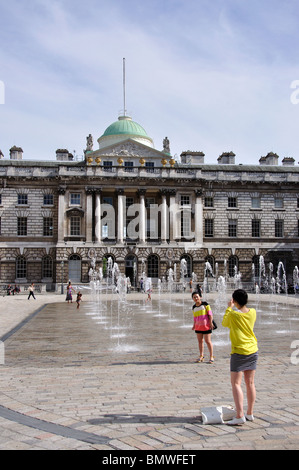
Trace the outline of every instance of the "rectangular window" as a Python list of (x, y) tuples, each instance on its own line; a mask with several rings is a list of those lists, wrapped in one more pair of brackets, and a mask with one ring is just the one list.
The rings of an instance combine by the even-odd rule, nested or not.
[(280, 209), (284, 207), (284, 203), (283, 198), (279, 197), (275, 197), (274, 200), (274, 206), (276, 209)]
[(124, 167), (126, 172), (132, 172), (133, 170), (133, 162), (129, 161), (125, 161), (124, 163)]
[(204, 206), (208, 208), (210, 207), (214, 207), (214, 198), (210, 196), (206, 196), (208, 197), (205, 197), (204, 202)]
[(112, 161), (103, 161), (103, 170), (107, 172), (112, 172)]
[(261, 198), (259, 197), (252, 197), (251, 200), (251, 206), (253, 209), (257, 209), (261, 208)]
[(280, 219), (275, 219), (275, 237), (278, 238), (282, 238), (284, 235), (284, 221)]
[(145, 204), (146, 208), (150, 208), (151, 205), (155, 205), (156, 201), (155, 203), (155, 198), (153, 197), (148, 197), (146, 198), (145, 199)]
[(18, 205), (27, 205), (28, 203), (28, 195), (26, 194), (18, 194)]
[(17, 230), (18, 236), (27, 236), (27, 218), (25, 217), (18, 217), (17, 222)]
[(81, 205), (81, 194), (79, 193), (71, 193), (70, 196), (70, 205), (74, 205), (79, 206)]
[(210, 237), (208, 238), (214, 237), (214, 220), (212, 219), (205, 219), (205, 237)]
[(228, 197), (228, 208), (237, 208), (237, 198), (235, 197)]
[(181, 195), (181, 206), (186, 205), (190, 205), (190, 196), (188, 195)]
[(154, 171), (154, 162), (147, 162), (145, 163), (146, 171), (149, 173), (153, 173)]
[(237, 220), (231, 219), (229, 220), (228, 221), (228, 236), (231, 237), (237, 237)]
[(53, 236), (53, 218), (51, 217), (44, 217), (43, 220), (43, 236)]
[(16, 278), (21, 279), (23, 279), (27, 277), (27, 263), (26, 259), (22, 257), (18, 257), (16, 260)]
[(114, 224), (112, 219), (109, 219), (105, 218), (105, 224), (102, 225), (102, 237), (103, 239), (108, 238), (106, 239), (112, 238), (110, 239), (114, 238)]
[(45, 194), (43, 198), (43, 205), (53, 205), (54, 203), (54, 198), (53, 194)]
[(77, 216), (73, 216), (70, 220), (70, 235), (73, 236), (80, 236), (81, 234), (81, 217)]
[(103, 196), (102, 202), (104, 203), (102, 204), (113, 205), (113, 197), (105, 196)]
[(181, 237), (189, 239), (190, 238), (191, 228), (191, 212), (189, 211), (183, 211), (182, 209), (181, 216)]
[(252, 237), (257, 238), (259, 238), (261, 235), (261, 221), (258, 219), (253, 219), (252, 222)]
[(134, 204), (134, 198), (132, 197), (126, 197), (126, 208), (127, 208)]

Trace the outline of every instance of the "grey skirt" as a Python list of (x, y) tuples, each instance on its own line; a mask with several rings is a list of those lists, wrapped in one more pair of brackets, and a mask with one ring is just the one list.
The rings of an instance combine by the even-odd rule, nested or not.
[(257, 365), (258, 356), (258, 352), (249, 355), (245, 355), (237, 354), (238, 353), (231, 354), (230, 365), (230, 371), (233, 372), (239, 372), (249, 370), (255, 370)]

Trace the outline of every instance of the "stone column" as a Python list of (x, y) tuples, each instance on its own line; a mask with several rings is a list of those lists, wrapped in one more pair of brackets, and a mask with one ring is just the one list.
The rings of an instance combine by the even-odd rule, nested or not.
[(138, 192), (139, 198), (140, 198), (139, 203), (139, 242), (141, 243), (145, 243), (146, 239), (146, 217), (145, 200), (145, 196), (146, 190), (141, 188)]
[(92, 227), (93, 213), (93, 199), (94, 189), (92, 188), (85, 188), (86, 194), (86, 204), (85, 225), (85, 234), (87, 244), (92, 242), (92, 231), (93, 225)]
[(66, 189), (63, 187), (59, 187), (58, 190), (59, 197), (58, 200), (58, 243), (62, 243), (64, 242), (65, 232), (65, 197)]
[(118, 198), (118, 217), (117, 238), (117, 242), (121, 244), (123, 244), (124, 240), (124, 197), (125, 199), (124, 193), (124, 189), (119, 189), (117, 190)]
[(168, 227), (167, 212), (168, 214), (167, 208), (167, 204), (166, 191), (161, 191), (162, 200), (161, 215), (161, 242), (162, 244), (166, 244), (167, 242), (168, 231)]
[(203, 243), (203, 208), (202, 195), (202, 191), (200, 190), (196, 190), (195, 193), (196, 197), (195, 206), (195, 243), (198, 244), (202, 245)]
[(96, 189), (95, 190), (95, 242), (99, 244), (103, 243), (102, 242), (102, 237), (101, 216), (101, 194), (102, 190), (98, 188)]
[(178, 211), (179, 209), (175, 199), (176, 197), (176, 190), (171, 188), (170, 193), (170, 204), (169, 208), (170, 212), (170, 219), (169, 234), (170, 240), (171, 242), (175, 241), (179, 239), (178, 226)]

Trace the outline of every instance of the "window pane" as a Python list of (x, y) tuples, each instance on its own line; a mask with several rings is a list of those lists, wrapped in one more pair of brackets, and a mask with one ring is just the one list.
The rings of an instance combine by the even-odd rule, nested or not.
[(70, 200), (70, 204), (73, 205), (80, 205), (81, 203), (81, 194), (77, 193), (71, 193)]
[(18, 217), (17, 226), (18, 236), (26, 236), (27, 234), (27, 218), (25, 217)]
[(228, 197), (228, 207), (231, 208), (236, 208), (237, 206), (237, 198), (235, 197)]
[(205, 207), (214, 207), (213, 201), (213, 197), (205, 197), (205, 201), (204, 199), (205, 203)]
[(18, 194), (18, 205), (27, 205), (28, 203), (28, 195), (26, 194)]
[(52, 194), (45, 194), (44, 197), (43, 204), (46, 205), (53, 205), (54, 201), (54, 198)]
[(261, 228), (260, 220), (258, 219), (253, 219), (252, 222), (252, 237), (260, 237), (260, 226)]
[(251, 198), (252, 204), (252, 208), (260, 208), (261, 206), (261, 201), (260, 197), (253, 197)]
[(77, 236), (81, 235), (81, 218), (79, 217), (71, 217), (70, 224), (70, 235), (73, 236)]
[(53, 261), (51, 257), (47, 256), (43, 258), (42, 263), (42, 277), (45, 278), (52, 278), (53, 276)]
[(214, 235), (214, 220), (212, 219), (205, 219), (205, 237), (213, 237)]
[(53, 218), (49, 217), (44, 217), (43, 222), (43, 236), (52, 236), (53, 234)]
[(229, 220), (228, 223), (228, 236), (231, 237), (237, 237), (237, 220)]
[(148, 258), (148, 277), (155, 278), (159, 277), (159, 266), (158, 257), (155, 255), (150, 255)]
[(281, 238), (282, 236), (283, 238), (284, 227), (283, 220), (277, 219), (275, 221), (275, 237)]
[(18, 257), (16, 260), (16, 278), (26, 278), (27, 276), (27, 264), (26, 259), (22, 257)]

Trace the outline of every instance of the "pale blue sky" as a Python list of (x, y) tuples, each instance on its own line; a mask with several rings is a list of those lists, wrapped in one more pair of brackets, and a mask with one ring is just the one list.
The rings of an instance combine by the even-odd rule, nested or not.
[(299, 79), (299, 2), (295, 0), (148, 0), (25, 0), (0, 1), (0, 80), (5, 84), (5, 103), (0, 105), (0, 148), (7, 158), (12, 145), (22, 146), (25, 159), (54, 160), (56, 148), (65, 148), (81, 156), (86, 145), (86, 136), (91, 132), (97, 149), (97, 140), (111, 123), (116, 121), (123, 106), (122, 73), (122, 58), (126, 57), (126, 97), (127, 109), (132, 118), (144, 127), (153, 140), (156, 148), (160, 150), (165, 136), (169, 137), (172, 155), (187, 150), (199, 150), (206, 153), (206, 163), (217, 163), (218, 156), (225, 151), (235, 151), (237, 163), (258, 163), (260, 157), (273, 150), (282, 158), (289, 155), (299, 161), (298, 131), (299, 123), (299, 106), (291, 103), (291, 82)]

